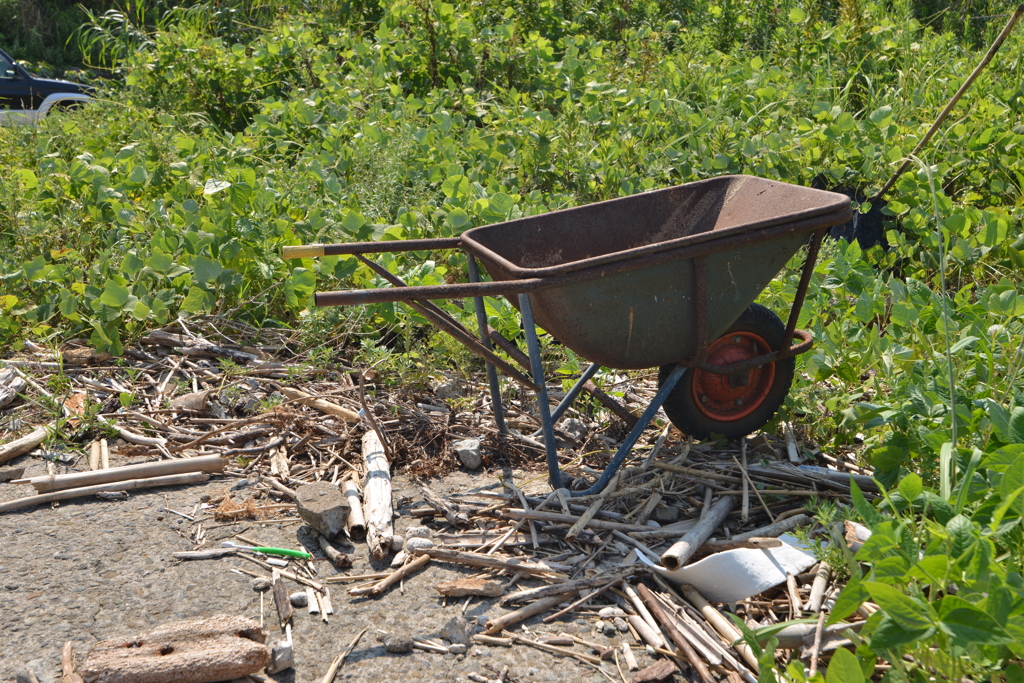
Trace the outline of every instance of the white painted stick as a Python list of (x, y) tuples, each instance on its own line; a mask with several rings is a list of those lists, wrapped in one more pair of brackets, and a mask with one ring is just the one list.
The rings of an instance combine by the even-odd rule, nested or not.
[(735, 506), (736, 497), (726, 495), (719, 498), (717, 502), (712, 505), (703, 518), (688, 532), (662, 555), (661, 560), (664, 566), (672, 570), (679, 569), (710, 536), (714, 531), (725, 519)]

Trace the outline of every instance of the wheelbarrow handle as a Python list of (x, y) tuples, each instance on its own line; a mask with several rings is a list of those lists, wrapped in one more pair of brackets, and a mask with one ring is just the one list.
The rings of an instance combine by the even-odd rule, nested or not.
[(326, 256), (353, 255), (368, 253), (393, 253), (460, 248), (462, 239), (457, 238), (444, 238), (352, 243), (332, 244), (316, 244), (292, 246), (283, 246), (282, 255), (283, 259), (314, 258)]
[(496, 281), (469, 283), (380, 288), (382, 289), (332, 291), (314, 293), (316, 307), (359, 305), (422, 300), (457, 299), (487, 296), (511, 296), (555, 286), (559, 283), (551, 278), (535, 278), (524, 280)]

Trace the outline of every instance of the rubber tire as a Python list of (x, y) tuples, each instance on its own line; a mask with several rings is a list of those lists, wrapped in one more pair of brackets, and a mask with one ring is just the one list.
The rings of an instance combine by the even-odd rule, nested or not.
[[(731, 439), (737, 439), (758, 430), (770, 421), (784, 401), (790, 389), (795, 371), (795, 356), (774, 362), (775, 372), (772, 384), (758, 407), (748, 415), (733, 421), (717, 420), (704, 413), (693, 398), (692, 382), (694, 370), (687, 371), (667, 398), (662, 407), (674, 426), (684, 433), (699, 439), (705, 439), (716, 433)], [(736, 332), (749, 332), (759, 335), (774, 351), (780, 349), (785, 335), (785, 326), (779, 317), (768, 308), (756, 303), (750, 305), (733, 325), (721, 336), (725, 337)], [(677, 365), (670, 364), (660, 367), (658, 382), (659, 388)]]

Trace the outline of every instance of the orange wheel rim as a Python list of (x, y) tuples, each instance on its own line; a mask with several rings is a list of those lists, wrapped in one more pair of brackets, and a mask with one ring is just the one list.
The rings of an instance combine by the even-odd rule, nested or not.
[[(754, 412), (764, 401), (770, 392), (775, 377), (775, 363), (767, 363), (749, 371), (724, 375), (694, 369), (691, 383), (693, 399), (698, 409), (708, 417), (717, 421), (728, 422), (739, 420)], [(708, 349), (707, 362), (713, 365), (722, 366), (743, 361), (770, 352), (770, 347), (758, 334), (742, 331), (726, 334), (714, 342)]]

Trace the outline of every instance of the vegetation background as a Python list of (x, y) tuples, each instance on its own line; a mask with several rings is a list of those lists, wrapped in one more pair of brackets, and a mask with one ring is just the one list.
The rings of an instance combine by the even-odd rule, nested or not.
[[(0, 0), (0, 46), (45, 74), (75, 70), (103, 86), (94, 104), (50, 117), (36, 127), (0, 129), (0, 342), (14, 349), (27, 337), (54, 344), (76, 335), (115, 355), (146, 330), (187, 315), (232, 315), (258, 326), (292, 326), (317, 364), (343, 359), (387, 363), (389, 382), (416, 383), (438, 366), (473, 372), (475, 362), (402, 307), (311, 310), (313, 289), (381, 286), (374, 274), (349, 257), (282, 262), (280, 246), (313, 242), (451, 236), (471, 227), (733, 172), (850, 191), (864, 220), (880, 221), (884, 244), (829, 242), (817, 266), (800, 326), (814, 331), (817, 346), (798, 361), (798, 378), (782, 412), (824, 448), (858, 450), (887, 492), (878, 506), (857, 497), (855, 515), (875, 531), (855, 558), (823, 548), (850, 578), (830, 618), (844, 619), (867, 599), (880, 606), (861, 633), (856, 656), (836, 655), (825, 682), (862, 681), (886, 661), (884, 680), (1022, 680), (1024, 649), (1024, 392), (1024, 296), (1019, 290), (1024, 261), (1023, 28), (1012, 36), (930, 145), (876, 207), (862, 203), (899, 165), (962, 82), (1014, 8), (1003, 2), (756, 0), (479, 0), (457, 4), (431, 0), (163, 4)], [(439, 252), (381, 259), (406, 280), (426, 284), (465, 277), (462, 257)], [(790, 268), (765, 289), (761, 302), (783, 312), (792, 300), (797, 278)], [(520, 333), (515, 312), (504, 300), (488, 299), (489, 322), (513, 338)], [(582, 361), (556, 344), (546, 345), (551, 367), (569, 377)], [(808, 680), (799, 662), (776, 674), (790, 681)], [(474, 318), (455, 301), (445, 307), (472, 327)], [(762, 677), (772, 681), (773, 649), (768, 644)], [(838, 511), (819, 505), (823, 519)]]

